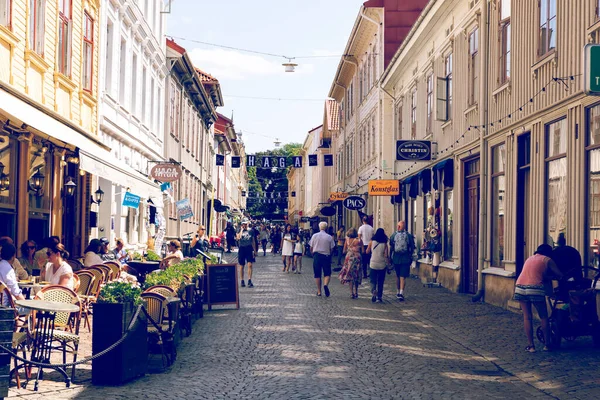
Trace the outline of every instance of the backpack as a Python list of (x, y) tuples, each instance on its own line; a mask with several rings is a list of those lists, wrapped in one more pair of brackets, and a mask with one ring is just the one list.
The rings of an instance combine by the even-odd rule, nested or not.
[(405, 254), (409, 252), (409, 234), (406, 232), (397, 232), (394, 236), (394, 252), (400, 254)]

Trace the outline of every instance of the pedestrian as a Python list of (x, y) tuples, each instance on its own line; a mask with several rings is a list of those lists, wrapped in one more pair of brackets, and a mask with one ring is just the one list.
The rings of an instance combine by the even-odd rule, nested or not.
[(301, 274), (302, 266), (302, 258), (304, 254), (304, 244), (302, 240), (300, 233), (296, 234), (296, 241), (294, 249), (294, 259), (295, 273), (297, 274)]
[(231, 249), (235, 244), (235, 238), (236, 232), (231, 222), (228, 222), (225, 231), (226, 235), (227, 249), (227, 253), (231, 253)]
[(323, 221), (319, 223), (319, 232), (312, 235), (309, 243), (312, 255), (313, 255), (313, 266), (314, 276), (317, 287), (317, 296), (321, 296), (321, 278), (323, 275), (323, 288), (326, 297), (330, 297), (330, 291), (328, 287), (331, 275), (331, 250), (335, 247), (335, 243), (332, 237), (326, 233), (327, 223)]
[(256, 248), (256, 241), (254, 237), (255, 231), (247, 227), (249, 223), (247, 219), (243, 219), (241, 225), (241, 227), (237, 234), (236, 238), (239, 246), (238, 253), (238, 261), (241, 271), (240, 275), (241, 277), (241, 287), (245, 287), (244, 276), (244, 268), (247, 262), (248, 268), (248, 287), (250, 288), (254, 287), (252, 280), (252, 263), (255, 262)]
[(546, 244), (541, 244), (537, 249), (533, 256), (529, 257), (525, 262), (521, 272), (516, 282), (514, 300), (519, 301), (523, 313), (525, 333), (528, 341), (528, 345), (525, 350), (532, 353), (535, 352), (535, 348), (533, 339), (532, 304), (536, 309), (540, 320), (546, 346), (542, 349), (547, 352), (551, 347), (551, 339), (546, 302), (546, 294), (545, 285), (551, 282), (553, 276), (560, 280), (562, 273), (554, 262), (550, 257), (552, 254), (552, 247)]
[(263, 252), (263, 256), (266, 256), (266, 251), (269, 235), (269, 233), (265, 225), (262, 225), (261, 228), (259, 236)]
[(281, 243), (281, 237), (278, 226), (275, 226), (272, 231), (271, 238), (272, 248), (272, 252), (274, 256), (279, 253), (279, 247)]
[(383, 290), (387, 267), (389, 256), (388, 238), (385, 232), (382, 228), (378, 228), (368, 246), (366, 251), (371, 255), (370, 264), (370, 278), (372, 298), (371, 297), (372, 302), (377, 302), (382, 303)]
[(282, 238), (281, 243), (283, 267), (283, 272), (289, 273), (293, 263), (294, 249), (295, 240), (293, 234), (291, 225), (287, 224)]
[(344, 251), (346, 254), (345, 262), (338, 276), (342, 284), (350, 283), (351, 299), (358, 299), (358, 287), (362, 282), (363, 275), (361, 269), (362, 261), (361, 254), (363, 250), (361, 239), (358, 236), (356, 228), (350, 228), (348, 231), (344, 247)]
[(404, 293), (406, 280), (410, 275), (410, 269), (413, 258), (413, 254), (415, 250), (415, 243), (413, 235), (409, 233), (405, 230), (405, 221), (399, 221), (397, 225), (397, 231), (390, 237), (391, 260), (395, 270), (397, 278), (396, 287), (397, 285), (397, 292), (396, 296), (399, 301), (404, 301)]
[(362, 261), (363, 278), (367, 278), (367, 273), (370, 261), (370, 254), (367, 254), (366, 249), (370, 242), (374, 233), (373, 227), (369, 224), (368, 220), (368, 216), (364, 215), (362, 218), (362, 224), (358, 230), (358, 238), (362, 241), (363, 249), (361, 261)]
[(343, 258), (344, 256), (344, 252), (343, 250), (346, 237), (345, 230), (345, 226), (341, 225), (337, 232), (337, 249), (338, 255), (337, 266), (341, 268)]

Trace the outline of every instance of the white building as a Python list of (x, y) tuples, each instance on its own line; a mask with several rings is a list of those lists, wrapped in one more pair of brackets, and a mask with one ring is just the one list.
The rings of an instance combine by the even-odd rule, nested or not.
[[(158, 185), (147, 177), (153, 161), (163, 160), (165, 79), (168, 73), (165, 55), (165, 19), (162, 13), (163, 2), (159, 0), (103, 0), (101, 8), (99, 44), (100, 50), (99, 84), (101, 94), (99, 98), (99, 135), (102, 142), (112, 149), (113, 160), (104, 160), (104, 165), (93, 159), (81, 159), (82, 164), (97, 163), (96, 168), (91, 168), (94, 175), (99, 176), (97, 185), (105, 194), (104, 201), (99, 205), (98, 226), (97, 236), (105, 236), (110, 238), (121, 237), (130, 245), (146, 245), (150, 224), (147, 200), (151, 200), (157, 207), (162, 208), (162, 194)], [(141, 197), (142, 201), (137, 209), (122, 206), (123, 195), (127, 191)]]

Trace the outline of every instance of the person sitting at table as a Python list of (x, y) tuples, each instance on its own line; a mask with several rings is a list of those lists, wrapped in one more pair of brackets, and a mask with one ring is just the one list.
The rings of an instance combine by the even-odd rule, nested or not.
[(50, 284), (64, 286), (70, 289), (74, 290), (74, 281), (72, 267), (64, 260), (68, 258), (68, 253), (63, 245), (60, 243), (48, 248), (47, 255), (49, 261), (46, 266), (46, 268), (42, 270), (41, 277), (42, 281), (48, 281)]
[[(16, 257), (10, 264), (14, 270), (18, 280), (26, 280), (30, 277), (28, 273)], [(13, 239), (7, 236), (2, 236), (4, 237), (0, 237), (0, 250), (4, 245), (9, 244), (14, 245)]]
[(21, 257), (17, 259), (30, 275), (35, 276), (39, 276), (40, 272), (40, 269), (35, 261), (36, 243), (32, 240), (26, 240), (20, 247)]
[(46, 254), (49, 248), (56, 244), (60, 243), (60, 238), (57, 236), (50, 236), (43, 241), (44, 247), (38, 250), (34, 255), (34, 259), (37, 264), (39, 269), (43, 270), (48, 261)]
[(112, 250), (117, 259), (121, 264), (125, 264), (130, 260), (130, 256), (124, 248), (124, 243), (122, 239), (118, 238), (116, 240), (116, 248)]
[(101, 248), (102, 248), (102, 244), (99, 239), (91, 239), (89, 244), (85, 250), (84, 255), (84, 261), (83, 263), (85, 267), (89, 267), (95, 265), (102, 264), (104, 262), (100, 256)]
[[(10, 243), (5, 243), (0, 250), (0, 280), (9, 290), (12, 296), (17, 300), (24, 300), (25, 298), (21, 289), (18, 285), (15, 272), (11, 264), (16, 260), (16, 249), (14, 245)], [(17, 307), (17, 310), (20, 316), (25, 316), (29, 314), (30, 310), (22, 307)], [(2, 295), (2, 306), (10, 307), (9, 299)], [(20, 326), (25, 322), (21, 321), (17, 323)]]
[(114, 252), (109, 249), (110, 242), (108, 238), (104, 237), (101, 237), (100, 240), (101, 243), (100, 256), (103, 261), (103, 262), (108, 261), (117, 261), (117, 257)]
[(161, 261), (160, 268), (164, 269), (183, 260), (184, 258), (183, 254), (181, 250), (181, 243), (177, 240), (171, 240), (168, 244), (168, 252), (166, 257)]

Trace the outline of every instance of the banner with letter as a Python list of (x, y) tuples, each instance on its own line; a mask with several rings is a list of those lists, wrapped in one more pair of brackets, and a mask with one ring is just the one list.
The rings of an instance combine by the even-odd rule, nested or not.
[(398, 180), (369, 180), (369, 189), (368, 196), (396, 196), (400, 194), (400, 186)]
[(124, 207), (128, 207), (136, 209), (139, 207), (139, 202), (140, 204), (141, 197), (136, 195), (129, 192), (126, 192), (124, 195), (122, 204)]

